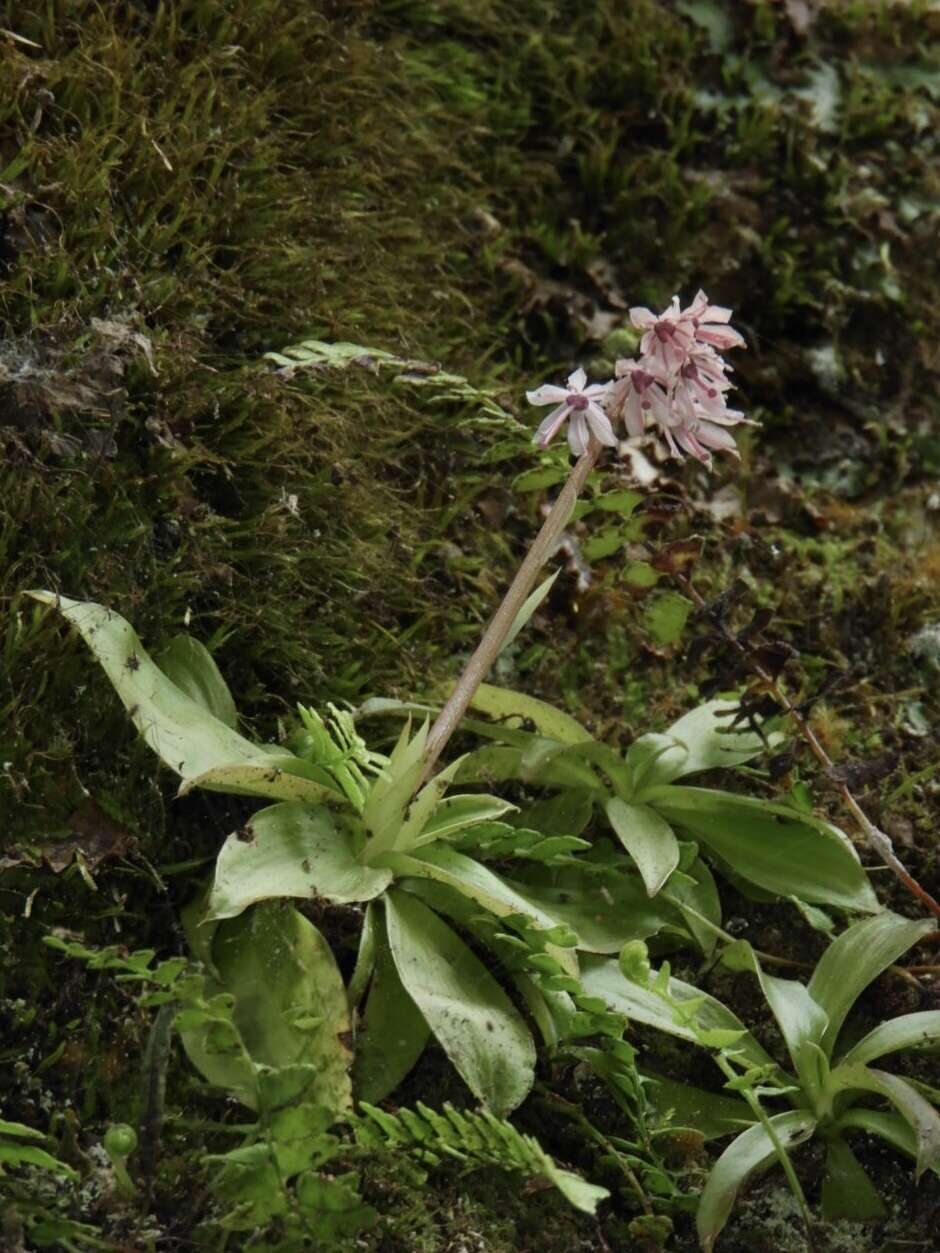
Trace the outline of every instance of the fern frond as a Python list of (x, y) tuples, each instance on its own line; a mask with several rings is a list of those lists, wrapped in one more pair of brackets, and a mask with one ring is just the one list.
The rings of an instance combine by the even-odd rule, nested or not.
[(365, 1116), (355, 1121), (356, 1140), (364, 1147), (408, 1152), (425, 1165), (436, 1166), (446, 1159), (459, 1161), (471, 1166), (492, 1166), (544, 1180), (559, 1190), (572, 1205), (584, 1212), (595, 1214), (598, 1203), (609, 1195), (607, 1189), (587, 1182), (574, 1173), (560, 1167), (532, 1136), (521, 1133), (512, 1124), (485, 1111), (479, 1112), (459, 1111), (449, 1104), (436, 1111), (419, 1102), (414, 1109), (403, 1108), (394, 1115), (362, 1101), (359, 1105)]

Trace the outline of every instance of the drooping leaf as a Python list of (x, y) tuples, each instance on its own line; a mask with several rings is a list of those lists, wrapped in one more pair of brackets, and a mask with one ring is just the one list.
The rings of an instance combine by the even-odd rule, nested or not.
[(858, 1064), (842, 1064), (833, 1070), (830, 1082), (835, 1092), (857, 1089), (874, 1093), (888, 1100), (911, 1127), (916, 1141), (916, 1172), (918, 1179), (924, 1171), (940, 1162), (940, 1113), (909, 1083), (899, 1076)]
[(375, 965), (360, 1029), (357, 1034), (353, 1075), (354, 1090), (358, 1100), (372, 1102), (382, 1100), (393, 1091), (411, 1070), (426, 1046), (430, 1033), (426, 1020), (403, 986), (389, 948), (384, 919), (380, 910), (372, 904), (369, 911), (378, 916), (375, 921)]
[(328, 810), (287, 802), (269, 807), (254, 815), (242, 829), (228, 836), (218, 856), (209, 905), (209, 916), (217, 920), (233, 917), (255, 902), (282, 897), (314, 899), (318, 896), (339, 904), (372, 900), (391, 883), (391, 871), (362, 864), (354, 855), (349, 835), (338, 829)]
[(888, 1053), (911, 1048), (928, 1047), (935, 1048), (940, 1045), (940, 1011), (923, 1011), (904, 1015), (881, 1023), (850, 1049), (840, 1060), (840, 1064), (866, 1064)]
[(752, 759), (763, 751), (765, 746), (760, 736), (748, 729), (731, 729), (732, 718), (738, 706), (732, 701), (714, 700), (697, 707), (675, 722), (666, 732), (647, 735), (638, 739), (627, 753), (627, 762), (634, 768), (636, 789), (644, 789), (670, 783), (678, 778), (704, 770), (735, 766)]
[(238, 787), (231, 789), (250, 794), (272, 795), (265, 785), (276, 786), (276, 780), (295, 775), (304, 776), (304, 798), (319, 801), (336, 797), (336, 792), (313, 779), (307, 764), (283, 748), (253, 744), (178, 687), (150, 658), (130, 625), (117, 614), (96, 603), (76, 601), (47, 592), (28, 593), (41, 602), (55, 607), (77, 628), (107, 674), (140, 734), (163, 762), (186, 781), (199, 779), (200, 785), (213, 790), (229, 790), (226, 777), (215, 773), (233, 767), (251, 767), (237, 777)]
[(832, 942), (818, 962), (809, 984), (810, 995), (828, 1013), (829, 1025), (821, 1043), (826, 1054), (831, 1057), (837, 1038), (849, 1009), (868, 984), (914, 944), (933, 930), (935, 925), (929, 920), (911, 921), (887, 911), (874, 917), (854, 923)]
[[(710, 1253), (732, 1210), (738, 1191), (752, 1174), (776, 1160), (776, 1149), (763, 1124), (756, 1124), (739, 1135), (723, 1152), (713, 1167), (700, 1198), (696, 1221), (698, 1234), (704, 1253)], [(790, 1111), (775, 1115), (768, 1120), (783, 1149), (793, 1147), (809, 1138), (815, 1129), (816, 1120), (809, 1112)]]
[[(917, 1155), (917, 1140), (909, 1122), (899, 1114), (893, 1111), (875, 1110), (860, 1106), (853, 1106), (843, 1113), (838, 1120), (838, 1128), (844, 1131), (856, 1129), (879, 1137), (894, 1148), (914, 1160)], [(935, 1162), (930, 1169), (940, 1177), (940, 1162)]]
[(178, 635), (156, 657), (157, 666), (181, 691), (203, 707), (216, 718), (233, 730), (238, 730), (238, 715), (231, 693), (212, 655), (201, 642), (188, 635)]
[[(611, 1010), (690, 1042), (698, 1042), (698, 1032), (685, 1022), (666, 1001), (651, 988), (643, 988), (625, 978), (617, 962), (594, 957), (586, 957), (582, 963), (581, 981), (586, 993), (602, 998)], [(746, 1029), (737, 1017), (720, 1002), (683, 981), (670, 977), (668, 983), (669, 996), (680, 1005), (685, 1002), (698, 1003), (696, 1023), (699, 1030), (734, 1032), (738, 1037), (734, 1048), (755, 1066), (774, 1065), (773, 1060)]]
[(430, 909), (408, 893), (392, 889), (386, 896), (386, 916), (389, 944), (400, 979), (458, 1072), (474, 1094), (499, 1116), (506, 1115), (526, 1098), (534, 1080), (535, 1048), (527, 1026), (505, 992), (468, 946)]
[(653, 897), (659, 892), (679, 863), (679, 845), (672, 828), (656, 811), (645, 805), (629, 804), (617, 797), (612, 797), (606, 802), (605, 810), (610, 823), (621, 842), (637, 865), (649, 896)]
[(881, 908), (851, 842), (839, 829), (824, 820), (749, 797), (702, 788), (666, 785), (644, 791), (644, 800), (670, 823), (688, 830), (698, 841), (712, 850), (741, 877), (783, 898), (794, 895), (814, 903), (829, 904), (856, 911), (871, 912)]
[(843, 1219), (858, 1222), (875, 1220), (886, 1216), (886, 1207), (868, 1175), (846, 1142), (840, 1136), (829, 1140), (827, 1145), (826, 1162), (821, 1193), (821, 1205), (823, 1216), (829, 1221)]

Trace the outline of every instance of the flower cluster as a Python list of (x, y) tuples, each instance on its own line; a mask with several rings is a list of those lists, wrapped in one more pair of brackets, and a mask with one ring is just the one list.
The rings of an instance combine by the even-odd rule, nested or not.
[(736, 453), (735, 441), (728, 428), (748, 421), (740, 411), (727, 407), (727, 394), (732, 385), (726, 375), (730, 368), (720, 354), (727, 349), (746, 346), (741, 335), (729, 325), (732, 310), (710, 304), (702, 290), (684, 310), (676, 297), (661, 315), (640, 307), (629, 310), (632, 324), (642, 332), (639, 360), (617, 360), (614, 380), (588, 386), (585, 372), (580, 368), (568, 377), (566, 388), (548, 384), (526, 393), (530, 404), (555, 406), (536, 431), (535, 442), (545, 448), (568, 419), (569, 446), (578, 457), (586, 450), (592, 433), (601, 444), (617, 446), (615, 425), (622, 422), (629, 436), (640, 437), (651, 424), (662, 433), (672, 454), (681, 460), (686, 452), (709, 465), (712, 450)]

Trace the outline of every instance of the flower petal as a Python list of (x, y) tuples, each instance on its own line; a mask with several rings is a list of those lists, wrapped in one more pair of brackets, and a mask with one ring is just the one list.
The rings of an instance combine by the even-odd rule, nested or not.
[(616, 447), (619, 442), (614, 432), (610, 421), (606, 413), (593, 401), (588, 404), (586, 412), (587, 420), (591, 430), (598, 440), (603, 444), (610, 447)]
[(555, 409), (542, 421), (537, 429), (533, 438), (535, 443), (542, 448), (546, 447), (554, 437), (562, 425), (569, 411), (568, 404), (562, 404)]
[(567, 378), (568, 389), (580, 392), (584, 389), (587, 380), (587, 375), (583, 368), (579, 367)]
[(587, 425), (582, 411), (572, 412), (571, 421), (569, 425), (568, 436), (569, 445), (573, 453), (579, 457), (583, 455), (587, 449), (589, 436)]
[(557, 404), (567, 398), (567, 389), (555, 385), (545, 384), (534, 390), (526, 392), (526, 397), (529, 403), (537, 406), (551, 404)]
[(702, 324), (695, 329), (695, 336), (698, 341), (706, 343), (719, 349), (724, 350), (735, 347), (746, 347), (746, 342), (738, 332), (729, 327), (714, 325)]
[(629, 310), (630, 320), (633, 326), (639, 329), (651, 329), (657, 320), (657, 319), (650, 309), (645, 307), (634, 307)]

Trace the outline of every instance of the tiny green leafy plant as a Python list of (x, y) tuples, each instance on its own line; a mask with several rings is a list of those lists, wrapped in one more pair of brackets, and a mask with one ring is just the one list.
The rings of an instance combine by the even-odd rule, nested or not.
[[(854, 1130), (869, 1132), (914, 1158), (918, 1178), (926, 1169), (940, 1170), (940, 1116), (922, 1085), (870, 1065), (882, 1056), (905, 1049), (940, 1047), (940, 1011), (914, 1012), (882, 1023), (852, 1045), (842, 1044), (842, 1028), (854, 1004), (869, 983), (934, 928), (932, 921), (911, 921), (886, 911), (851, 925), (828, 946), (807, 984), (766, 974), (749, 944), (740, 940), (724, 951), (723, 960), (734, 969), (753, 971), (784, 1039), (792, 1070), (781, 1067), (725, 1005), (671, 975), (667, 964), (654, 974), (638, 941), (626, 947), (619, 962), (597, 962), (582, 974), (584, 985), (615, 1011), (714, 1051), (730, 1091), (745, 1094), (737, 1102), (683, 1085), (664, 1083), (659, 1103), (673, 1106), (674, 1117), (695, 1108), (695, 1125), (716, 1137), (748, 1123), (716, 1161), (701, 1197), (696, 1221), (703, 1248), (710, 1251), (729, 1216), (740, 1187), (753, 1173), (778, 1159), (805, 1209), (802, 1193), (789, 1165), (788, 1150), (815, 1135), (827, 1146), (821, 1198), (824, 1217), (866, 1219), (884, 1215), (884, 1205), (845, 1137)], [(789, 1111), (765, 1114), (763, 1100), (785, 1100)], [(891, 1109), (873, 1108), (871, 1101), (886, 1103)]]

